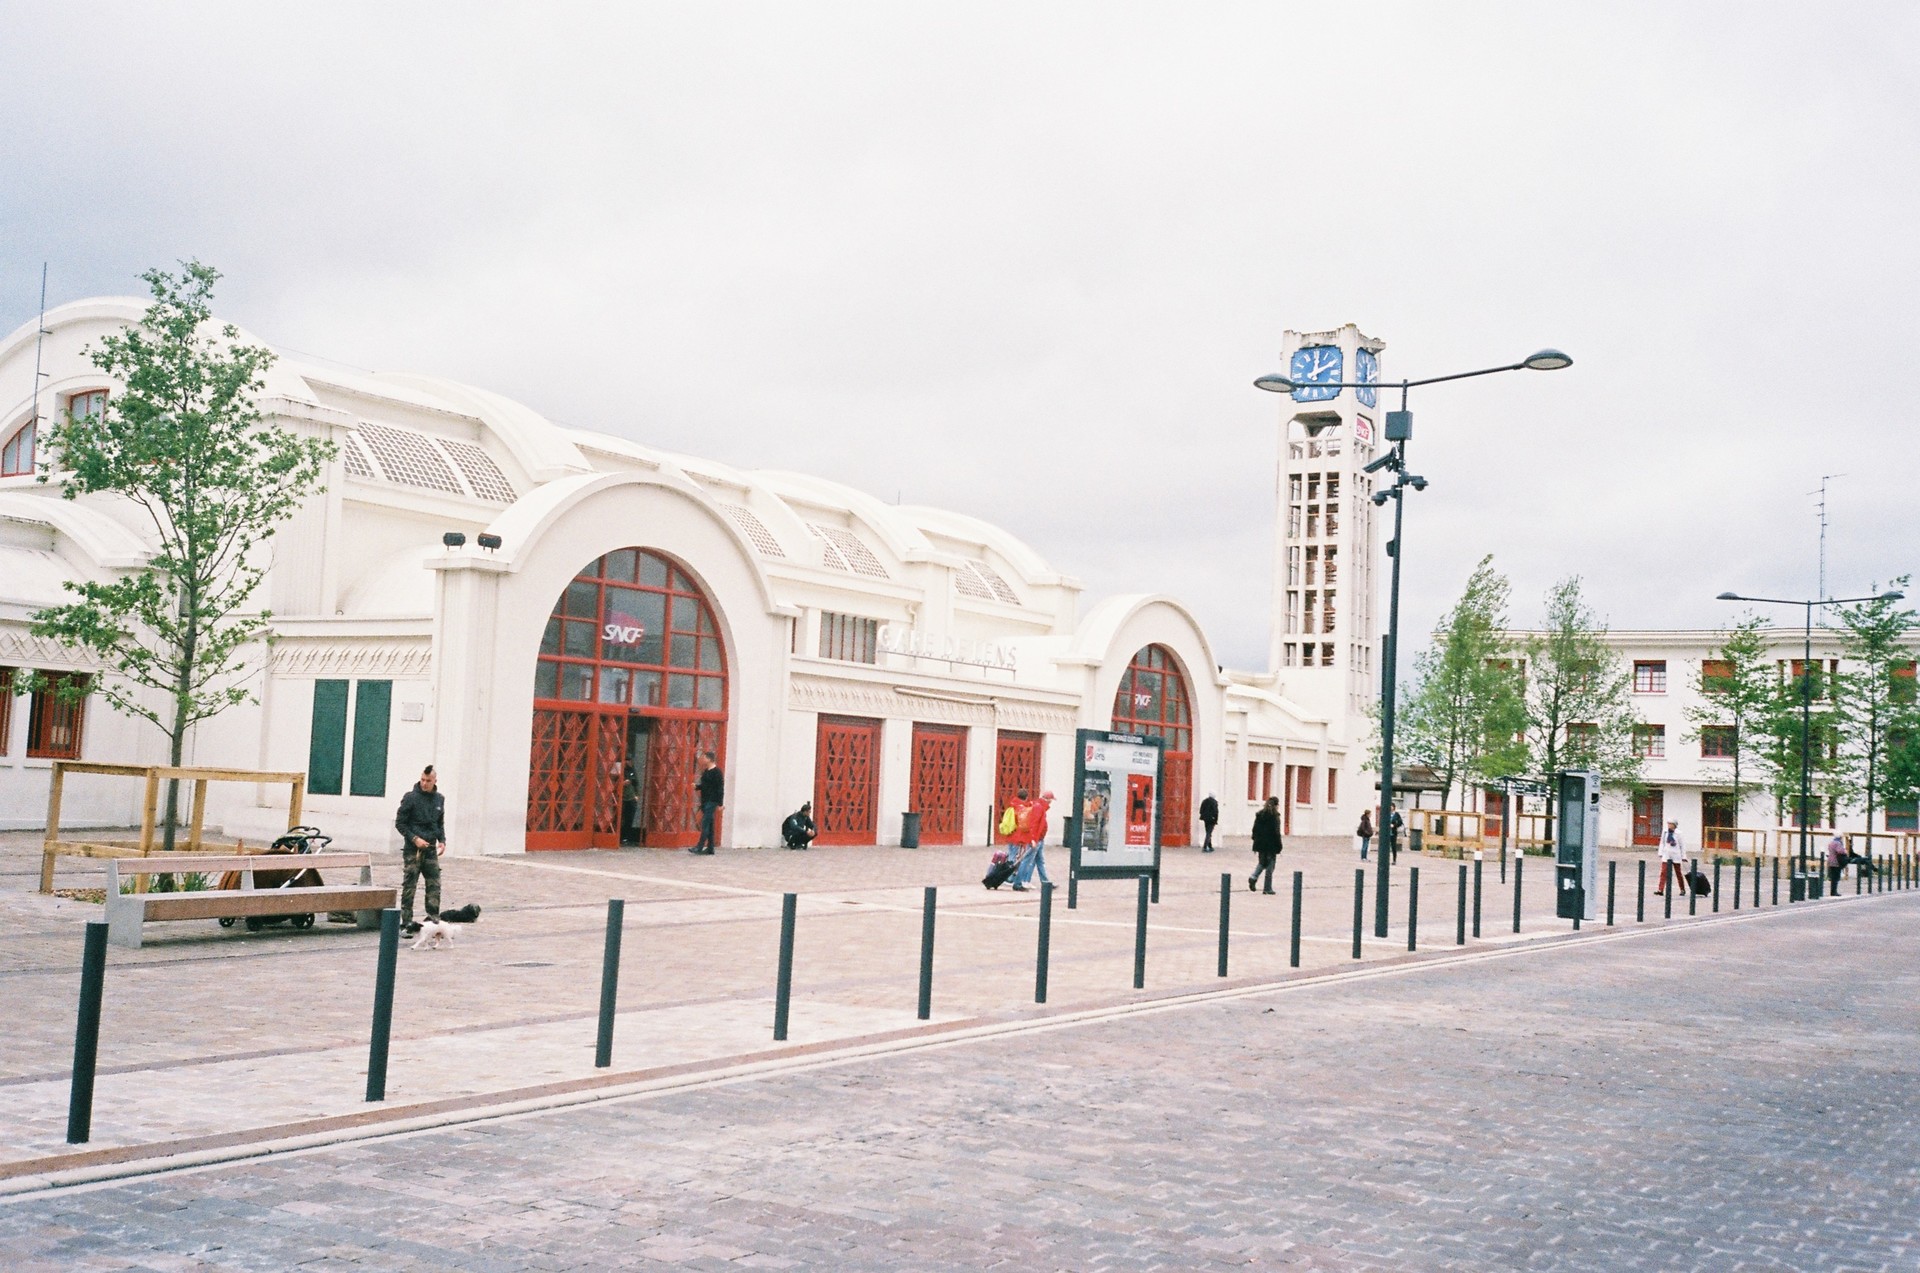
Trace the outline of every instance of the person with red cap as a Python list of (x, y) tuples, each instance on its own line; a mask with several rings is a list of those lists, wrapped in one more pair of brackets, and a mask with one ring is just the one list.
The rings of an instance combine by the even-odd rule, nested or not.
[(1043, 791), (1039, 797), (1027, 803), (1022, 813), (1017, 839), (1027, 846), (1012, 886), (1015, 891), (1026, 891), (1027, 882), (1037, 873), (1043, 885), (1052, 883), (1045, 870), (1043, 855), (1043, 845), (1048, 829), (1048, 812), (1055, 795), (1050, 791)]

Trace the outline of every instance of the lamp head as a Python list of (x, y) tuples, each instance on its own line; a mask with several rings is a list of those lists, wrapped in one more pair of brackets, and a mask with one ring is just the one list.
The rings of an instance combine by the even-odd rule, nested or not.
[(1904, 599), (1905, 594), (1901, 591), (1895, 590), (1889, 590), (1879, 595), (1876, 599), (1882, 601), (1896, 601)]
[(442, 543), (449, 549), (462, 547), (466, 541), (464, 532), (450, 531), (443, 534)]
[(1291, 394), (1297, 386), (1290, 379), (1279, 373), (1270, 373), (1257, 378), (1253, 384), (1258, 388), (1269, 392), (1285, 394)]
[(1522, 366), (1528, 369), (1545, 371), (1558, 370), (1571, 366), (1573, 361), (1570, 356), (1556, 349), (1549, 348), (1538, 351), (1523, 360)]
[(1724, 601), (1736, 601), (1745, 599), (1738, 594), (1730, 591), (1724, 591), (1718, 595), (1716, 599)]
[(483, 549), (491, 551), (499, 549), (502, 544), (501, 537), (497, 534), (481, 533), (476, 536), (476, 543)]

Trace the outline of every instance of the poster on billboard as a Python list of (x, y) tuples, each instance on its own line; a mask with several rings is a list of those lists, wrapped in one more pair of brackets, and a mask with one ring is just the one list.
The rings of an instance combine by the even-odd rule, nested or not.
[(1082, 729), (1078, 731), (1075, 773), (1073, 870), (1082, 877), (1109, 875), (1132, 876), (1157, 873), (1159, 862), (1162, 761), (1163, 743), (1159, 738)]

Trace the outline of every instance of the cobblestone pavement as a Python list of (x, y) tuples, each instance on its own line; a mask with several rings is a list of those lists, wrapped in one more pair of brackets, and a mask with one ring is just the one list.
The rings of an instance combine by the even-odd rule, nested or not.
[[(780, 891), (801, 894), (791, 1045), (818, 1046), (914, 1026), (922, 884), (940, 886), (934, 1022), (1013, 1020), (1032, 1012), (1037, 897), (978, 887), (986, 849), (876, 849), (740, 850), (705, 859), (655, 851), (561, 854), (448, 862), (447, 902), (482, 901), (487, 911), (450, 952), (403, 952), (386, 1117), (402, 1116), (414, 1105), (589, 1080), (606, 898), (628, 899), (615, 1071), (749, 1059), (769, 1052)], [(362, 1117), (375, 936), (349, 928), (247, 933), (200, 921), (151, 925), (144, 949), (111, 951), (91, 1151), (254, 1131), (265, 1138), (302, 1119)], [(0, 1041), (0, 1177), (14, 1164), (74, 1153), (63, 1143), (81, 926), (99, 907), (35, 895), (38, 837), (0, 834), (0, 988), (10, 1027)], [(1238, 846), (1216, 855), (1170, 849), (1160, 903), (1151, 910), (1146, 995), (1214, 987), (1220, 873), (1231, 872), (1234, 982), (1288, 975), (1288, 871), (1279, 897), (1252, 897), (1242, 887), (1251, 856)], [(1134, 890), (1129, 881), (1086, 884), (1077, 910), (1055, 905), (1049, 1005), (1085, 1008), (1131, 1000)], [(1352, 967), (1353, 857), (1346, 845), (1295, 838), (1281, 864), (1304, 873), (1302, 973)], [(1406, 855), (1395, 872), (1394, 925), (1386, 941), (1364, 938), (1366, 961), (1405, 957), (1407, 883), (1420, 867), (1422, 950), (1453, 950), (1458, 864)], [(1552, 919), (1548, 863), (1529, 863), (1522, 940), (1566, 935), (1568, 924)], [(1512, 942), (1512, 892), (1485, 863), (1482, 945)], [(68, 860), (58, 881), (63, 887), (96, 882), (100, 865)], [(1635, 859), (1622, 860), (1619, 916), (1631, 919)], [(397, 858), (378, 860), (376, 879), (398, 880)]]
[(1181, 1005), (1134, 1005), (1089, 1023), (1044, 1025), (877, 1058), (803, 1062), (748, 1080), (0, 1201), (0, 1265), (12, 1269), (491, 1268), (1546, 1269), (1911, 1269), (1920, 1266), (1920, 1081), (1920, 956), (1912, 940), (1920, 896), (1908, 893), (1388, 967)]

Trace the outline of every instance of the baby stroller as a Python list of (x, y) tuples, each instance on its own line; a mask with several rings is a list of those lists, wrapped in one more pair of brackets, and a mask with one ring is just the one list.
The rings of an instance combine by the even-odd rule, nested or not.
[[(265, 852), (270, 855), (295, 855), (321, 853), (331, 842), (331, 838), (316, 827), (302, 825), (293, 827), (272, 842)], [(254, 871), (253, 886), (257, 889), (289, 889), (319, 887), (323, 882), (317, 870), (307, 869)], [(311, 928), (316, 920), (313, 912), (295, 912), (289, 914), (244, 917), (248, 932), (256, 932), (266, 927), (286, 923), (297, 929)], [(236, 890), (242, 888), (242, 872), (230, 871), (223, 874), (218, 886), (222, 890)], [(233, 927), (236, 917), (223, 917), (218, 921), (222, 927)]]

